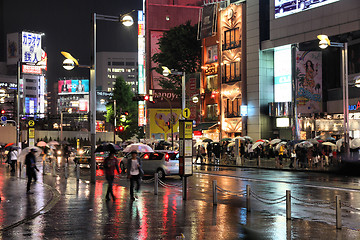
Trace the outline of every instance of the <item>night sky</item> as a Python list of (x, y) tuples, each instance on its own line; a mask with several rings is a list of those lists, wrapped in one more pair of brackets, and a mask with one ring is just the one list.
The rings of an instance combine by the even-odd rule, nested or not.
[[(60, 78), (69, 77), (89, 77), (89, 71), (85, 69), (80, 69), (69, 71), (64, 70), (62, 67), (63, 56), (59, 52), (63, 50), (70, 52), (75, 58), (79, 59), (79, 63), (85, 65), (90, 64), (91, 38), (91, 19), (93, 11), (100, 14), (117, 16), (134, 10), (142, 10), (142, 0), (66, 0), (60, 1), (48, 0), (26, 1), (0, 0), (0, 8), (2, 3), (3, 7), (2, 11), (3, 29), (2, 36), (3, 38), (2, 45), (6, 44), (6, 34), (25, 30), (45, 33), (45, 37), (43, 37), (43, 47), (48, 55), (48, 71), (47, 75), (50, 84), (56, 81)], [(113, 22), (97, 21), (97, 51), (137, 51), (137, 12), (131, 13), (135, 23), (132, 27), (128, 28), (119, 23)], [(1, 59), (5, 58), (4, 48), (2, 46)]]

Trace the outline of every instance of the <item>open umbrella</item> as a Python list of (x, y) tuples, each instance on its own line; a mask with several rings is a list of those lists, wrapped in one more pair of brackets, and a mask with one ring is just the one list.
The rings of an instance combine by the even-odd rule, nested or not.
[(59, 143), (62, 145), (69, 145), (71, 144), (67, 141), (60, 141)]
[(59, 145), (59, 142), (55, 141), (51, 141), (47, 144), (50, 145)]
[(14, 145), (14, 143), (9, 143), (5, 145), (4, 148), (6, 148), (12, 145)]
[(279, 151), (281, 146), (284, 145), (286, 145), (288, 143), (285, 141), (278, 143), (275, 148), (278, 152)]
[(335, 141), (336, 139), (332, 137), (328, 137), (327, 139), (326, 137), (326, 141)]
[(204, 142), (213, 142), (213, 140), (208, 138), (207, 138), (202, 141)]
[(325, 146), (329, 146), (333, 149), (336, 148), (336, 144), (329, 142), (323, 142), (322, 145)]
[(235, 146), (235, 142), (230, 142), (232, 143), (229, 143), (228, 147), (230, 147)]
[(103, 144), (97, 147), (95, 151), (96, 152), (116, 152), (121, 150), (121, 149), (118, 145), (111, 143), (106, 143), (108, 144)]
[(48, 144), (47, 143), (43, 141), (39, 141), (36, 145), (36, 146), (40, 147), (44, 147)]
[(250, 136), (244, 136), (245, 139), (250, 141), (254, 141), (253, 140)]
[(225, 138), (221, 139), (221, 141), (232, 141), (232, 139), (230, 138)]
[(240, 136), (236, 137), (235, 136), (234, 140), (237, 139), (239, 139), (241, 141), (245, 141), (245, 138)]
[(124, 152), (130, 152), (136, 150), (134, 151), (141, 152), (154, 152), (154, 150), (149, 146), (144, 144), (138, 143), (134, 143), (136, 144), (131, 144), (126, 147), (123, 151)]
[(319, 143), (318, 139), (308, 139), (307, 141), (313, 144), (318, 144)]
[(295, 147), (306, 148), (314, 147), (312, 146), (314, 145), (310, 142), (308, 141), (305, 141), (301, 142), (295, 145)]
[(352, 149), (355, 149), (360, 148), (360, 139), (358, 138), (354, 139), (353, 139), (350, 144), (350, 148)]
[(35, 155), (36, 158), (39, 158), (40, 156), (43, 151), (43, 150), (38, 147), (32, 146), (34, 147), (29, 147), (22, 149), (22, 150), (19, 156), (18, 157), (18, 161), (22, 163), (23, 164), (25, 163), (25, 159), (27, 154), (32, 150), (30, 149), (34, 149), (36, 150)]
[(281, 139), (274, 139), (270, 141), (270, 144), (273, 145), (281, 142)]
[(266, 142), (263, 142), (259, 141), (261, 142), (255, 142), (252, 146), (253, 151), (255, 149), (259, 146), (264, 144)]

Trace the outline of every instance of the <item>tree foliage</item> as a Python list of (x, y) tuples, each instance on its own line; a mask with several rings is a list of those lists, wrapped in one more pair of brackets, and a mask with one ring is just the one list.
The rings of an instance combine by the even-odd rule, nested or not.
[[(117, 126), (115, 127), (121, 126), (125, 127), (123, 132), (118, 132), (119, 137), (126, 140), (132, 137), (138, 133), (138, 111), (137, 102), (132, 101), (134, 94), (131, 89), (131, 86), (127, 84), (123, 77), (119, 76), (116, 80), (114, 87), (113, 94), (111, 101), (107, 104), (106, 109), (107, 107), (106, 121), (114, 124), (114, 104), (113, 100), (116, 100), (116, 106)], [(124, 117), (121, 117), (123, 112), (127, 112), (130, 114)]]
[[(201, 55), (201, 41), (197, 39), (197, 25), (191, 25), (190, 21), (186, 22), (186, 23), (173, 28), (163, 33), (162, 39), (161, 37), (158, 43), (160, 52), (155, 54), (152, 58), (154, 62), (160, 65), (155, 69), (158, 73), (162, 74), (162, 66), (166, 66), (170, 69), (174, 69), (181, 72), (189, 73), (193, 73), (199, 71), (200, 67)], [(165, 89), (178, 89), (181, 84), (181, 76), (169, 76), (168, 78), (164, 78), (160, 79), (160, 85)]]

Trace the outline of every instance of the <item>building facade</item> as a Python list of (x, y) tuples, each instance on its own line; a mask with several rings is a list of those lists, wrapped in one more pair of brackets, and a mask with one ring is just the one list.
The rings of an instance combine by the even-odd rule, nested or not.
[(122, 76), (126, 82), (130, 85), (133, 92), (137, 94), (138, 84), (138, 71), (137, 64), (138, 66), (137, 52), (97, 52), (97, 88), (101, 91), (112, 92), (117, 77)]

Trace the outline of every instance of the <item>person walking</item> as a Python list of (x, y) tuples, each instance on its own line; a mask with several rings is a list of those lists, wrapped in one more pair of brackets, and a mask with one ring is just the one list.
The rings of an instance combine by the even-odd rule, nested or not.
[(106, 200), (109, 201), (110, 199), (109, 195), (111, 195), (111, 196), (114, 202), (116, 198), (113, 193), (113, 187), (115, 168), (117, 171), (119, 175), (120, 173), (119, 167), (118, 165), (118, 161), (116, 157), (115, 156), (115, 152), (113, 151), (112, 150), (109, 154), (109, 155), (104, 161), (105, 174), (107, 182), (108, 182), (108, 187), (106, 195)]
[(37, 178), (35, 170), (38, 171), (40, 171), (39, 170), (36, 165), (36, 159), (35, 155), (36, 149), (31, 149), (29, 153), (26, 156), (25, 161), (26, 169), (26, 173), (28, 178), (27, 187), (27, 194), (31, 194), (30, 190), (30, 186), (32, 181), (33, 178), (35, 183), (37, 180)]
[(208, 163), (212, 162), (211, 161), (213, 148), (211, 143), (209, 142), (207, 145), (207, 150), (206, 148), (207, 152), (208, 158)]
[(131, 157), (128, 161), (127, 163), (127, 167), (128, 171), (127, 170), (127, 175), (130, 180), (130, 196), (132, 201), (136, 200), (135, 199), (134, 194), (134, 183), (135, 181), (137, 185), (136, 187), (136, 191), (138, 192), (140, 188), (140, 178), (143, 174), (143, 171), (141, 165), (141, 161), (139, 157), (137, 155), (137, 151), (135, 150), (134, 149), (131, 153)]
[(15, 171), (17, 164), (18, 153), (16, 149), (14, 148), (13, 147), (10, 151), (10, 158), (11, 172), (15, 172)]

